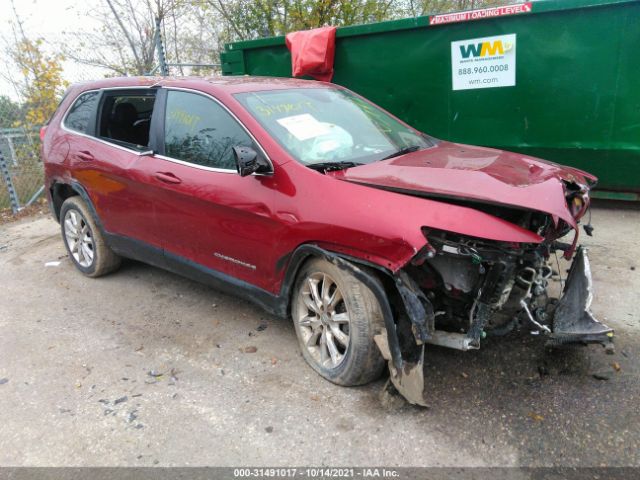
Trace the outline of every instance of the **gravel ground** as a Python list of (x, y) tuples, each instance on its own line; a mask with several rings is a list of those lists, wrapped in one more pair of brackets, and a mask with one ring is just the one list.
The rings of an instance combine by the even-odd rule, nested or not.
[(596, 291), (593, 311), (616, 330), (616, 347), (613, 355), (595, 345), (548, 352), (538, 338), (517, 335), (484, 341), (481, 350), (465, 353), (429, 346), (426, 373), (428, 408), (411, 407), (393, 396), (382, 394), (384, 379), (364, 387), (342, 388), (324, 381), (307, 366), (299, 354), (292, 326), (245, 302), (156, 268), (130, 261), (112, 276), (94, 280), (79, 275), (67, 257), (55, 221), (43, 215), (0, 226), (0, 466), (26, 466), (352, 465), (423, 466), (640, 466), (640, 326), (638, 310), (640, 239), (640, 211), (634, 206), (600, 203), (593, 209), (594, 238), (582, 237), (589, 247)]

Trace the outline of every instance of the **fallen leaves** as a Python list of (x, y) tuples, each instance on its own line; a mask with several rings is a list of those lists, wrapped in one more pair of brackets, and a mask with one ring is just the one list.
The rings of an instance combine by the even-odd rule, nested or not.
[(544, 416), (536, 413), (534, 412), (529, 412), (528, 415), (532, 420), (536, 422), (540, 422), (544, 420)]

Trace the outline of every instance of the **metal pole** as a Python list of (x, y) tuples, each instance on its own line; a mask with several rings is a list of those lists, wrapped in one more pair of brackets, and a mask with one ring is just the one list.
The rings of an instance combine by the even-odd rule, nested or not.
[(161, 29), (161, 22), (159, 17), (156, 17), (156, 31), (155, 40), (158, 58), (161, 73), (164, 77), (168, 75), (168, 71), (163, 43), (162, 44)]
[(16, 154), (12, 139), (13, 135), (5, 135), (8, 145), (12, 160), (13, 165), (16, 166), (18, 165), (17, 157)]
[(0, 152), (0, 171), (5, 181), (9, 195), (12, 211), (15, 215), (19, 210), (19, 201), (14, 187), (12, 181), (10, 173), (7, 166), (6, 161), (1, 151)]
[(218, 63), (214, 64), (189, 63), (168, 63), (167, 66), (184, 67), (209, 67), (207, 68), (219, 67), (222, 65)]
[(44, 190), (44, 185), (41, 185), (37, 191), (25, 205), (25, 207), (27, 207), (31, 205), (42, 193)]

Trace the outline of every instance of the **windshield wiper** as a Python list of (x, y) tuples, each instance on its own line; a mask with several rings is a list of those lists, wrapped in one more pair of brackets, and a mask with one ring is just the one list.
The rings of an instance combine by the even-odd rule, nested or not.
[(315, 170), (322, 171), (320, 172), (337, 171), (362, 165), (364, 164), (360, 163), (349, 161), (333, 161), (329, 162), (322, 162), (307, 164), (306, 166)]
[(381, 159), (381, 160), (385, 160), (400, 156), (409, 153), (414, 152), (421, 149), (421, 147), (416, 145), (412, 146), (405, 147)]

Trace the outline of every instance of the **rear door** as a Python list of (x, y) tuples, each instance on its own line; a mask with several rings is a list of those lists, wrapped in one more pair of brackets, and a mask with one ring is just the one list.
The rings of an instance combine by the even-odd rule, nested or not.
[(274, 255), (273, 240), (277, 226), (273, 213), (274, 175), (254, 175), (242, 178), (236, 171), (232, 148), (240, 145), (253, 147), (260, 155), (267, 156), (250, 134), (222, 103), (210, 96), (192, 90), (162, 89), (157, 103), (164, 112), (163, 121), (157, 130), (162, 131), (155, 162), (156, 187), (159, 191), (155, 204), (167, 261), (197, 264), (269, 290), (273, 289)]
[[(161, 257), (161, 245), (157, 232), (153, 199), (150, 193), (149, 184), (155, 182), (154, 171), (150, 155), (150, 124), (157, 91), (147, 88), (129, 88), (90, 92), (81, 97), (71, 108), (64, 121), (64, 128), (70, 132), (70, 142), (69, 160), (74, 177), (87, 191), (102, 223), (104, 230), (118, 239), (141, 241), (156, 248)], [(79, 116), (75, 114), (77, 110), (86, 112)], [(82, 116), (88, 116), (88, 121), (82, 122)]]

